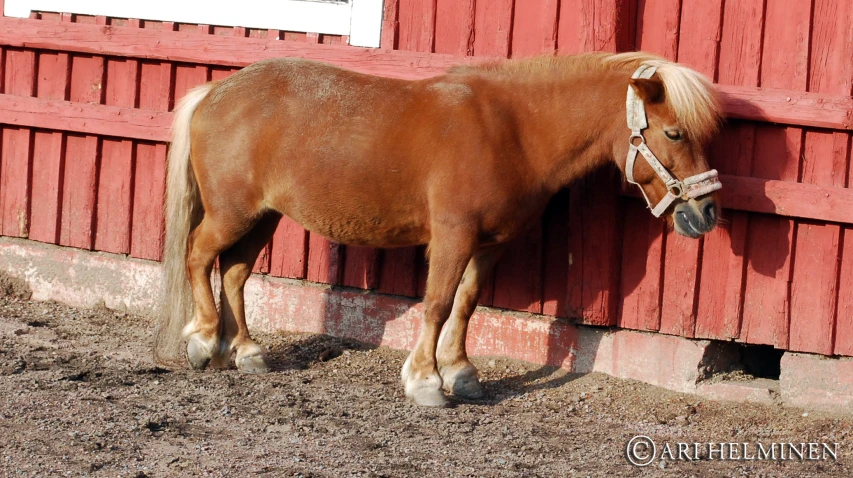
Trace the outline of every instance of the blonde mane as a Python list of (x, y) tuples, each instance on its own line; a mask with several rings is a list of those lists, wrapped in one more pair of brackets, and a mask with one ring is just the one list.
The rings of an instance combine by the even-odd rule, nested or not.
[(626, 73), (626, 89), (628, 77), (641, 65), (649, 65), (657, 68), (657, 75), (664, 86), (667, 104), (673, 112), (680, 126), (684, 128), (690, 136), (701, 142), (708, 140), (719, 128), (722, 113), (717, 91), (710, 80), (701, 73), (653, 54), (643, 52), (615, 53), (592, 53), (568, 56), (545, 56), (516, 60), (495, 61), (474, 65), (465, 65), (449, 69), (449, 74), (467, 74), (478, 73), (497, 78), (520, 78), (524, 77), (557, 79), (570, 75), (597, 70), (622, 71)]

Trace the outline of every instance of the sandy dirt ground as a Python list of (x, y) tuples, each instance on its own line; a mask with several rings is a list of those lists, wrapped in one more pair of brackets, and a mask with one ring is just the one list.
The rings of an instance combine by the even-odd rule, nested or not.
[[(578, 375), (499, 358), (477, 358), (488, 396), (480, 401), (456, 401), (447, 409), (425, 409), (407, 403), (397, 378), (406, 353), (326, 336), (286, 334), (257, 336), (274, 361), (274, 372), (261, 376), (242, 375), (236, 371), (169, 371), (156, 367), (151, 359), (152, 320), (103, 309), (86, 310), (22, 299), (9, 286), (0, 301), (0, 475), (5, 476), (231, 476), (362, 477), (675, 476), (853, 476), (853, 420), (848, 417), (786, 408), (709, 401), (599, 374)], [(837, 443), (837, 459), (756, 461), (703, 460), (657, 458), (644, 468), (629, 464), (625, 447), (635, 435), (646, 435), (657, 443), (658, 453), (669, 443), (676, 458), (677, 443), (748, 443), (747, 456), (754, 456), (756, 444), (815, 442)]]

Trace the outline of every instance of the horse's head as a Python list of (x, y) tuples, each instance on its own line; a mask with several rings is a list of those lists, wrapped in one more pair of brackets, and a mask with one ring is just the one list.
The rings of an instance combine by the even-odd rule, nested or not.
[(697, 238), (713, 229), (717, 223), (718, 211), (715, 191), (721, 188), (716, 170), (710, 170), (704, 152), (707, 141), (719, 126), (719, 108), (713, 88), (709, 81), (699, 74), (681, 66), (666, 62), (644, 62), (629, 81), (627, 103), (628, 129), (625, 135), (628, 151), (625, 162), (619, 161), (629, 182), (638, 186), (655, 216), (665, 215), (678, 233), (693, 238)]

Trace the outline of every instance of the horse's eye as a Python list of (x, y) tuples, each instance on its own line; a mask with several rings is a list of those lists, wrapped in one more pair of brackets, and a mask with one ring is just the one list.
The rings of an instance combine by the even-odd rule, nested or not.
[(682, 136), (680, 131), (674, 130), (666, 130), (664, 134), (668, 137), (667, 138), (673, 141), (678, 141), (682, 139)]

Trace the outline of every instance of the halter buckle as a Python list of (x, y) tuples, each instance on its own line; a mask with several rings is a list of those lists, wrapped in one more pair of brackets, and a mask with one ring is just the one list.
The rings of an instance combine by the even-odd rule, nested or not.
[(685, 188), (683, 183), (677, 179), (673, 179), (673, 180), (667, 183), (666, 186), (669, 192), (675, 196), (680, 198), (685, 199)]
[[(638, 147), (646, 142), (644, 136), (640, 133), (632, 133), (630, 137), (629, 138), (629, 143), (631, 146)], [(638, 138), (639, 142), (640, 143), (635, 143), (635, 142)]]

